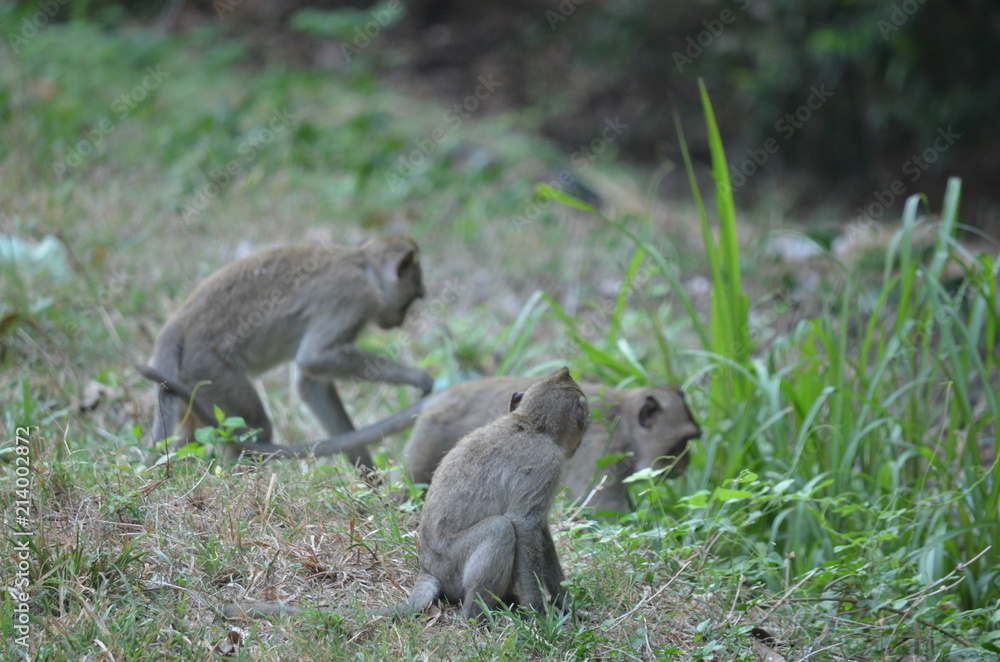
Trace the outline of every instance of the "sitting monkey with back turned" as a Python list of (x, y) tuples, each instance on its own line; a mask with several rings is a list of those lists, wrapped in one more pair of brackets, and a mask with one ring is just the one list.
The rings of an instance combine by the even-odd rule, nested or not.
[[(298, 369), (297, 391), (329, 435), (336, 436), (354, 429), (332, 380), (347, 377), (418, 387), (425, 394), (432, 390), (433, 378), (423, 369), (403, 365), (358, 348), (352, 343), (370, 321), (387, 330), (402, 325), (408, 307), (424, 294), (417, 243), (408, 234), (371, 239), (354, 248), (335, 246), (300, 246), (271, 249), (230, 264), (201, 283), (164, 326), (156, 340), (150, 366), (138, 366), (143, 375), (160, 383), (160, 404), (154, 424), (154, 438), (158, 442), (172, 435), (194, 394), (184, 432), (189, 438), (197, 425), (216, 425), (212, 405), (218, 406), (226, 415), (243, 417), (249, 429), (260, 429), (254, 448), (269, 448), (273, 427), (250, 378), (284, 362), (294, 361)], [(347, 456), (353, 463), (372, 468), (371, 456), (363, 445), (354, 445)]]
[(577, 450), (590, 419), (587, 399), (566, 368), (511, 397), (509, 413), (466, 436), (444, 457), (431, 482), (419, 526), (420, 572), (408, 600), (380, 611), (382, 615), (405, 615), (424, 610), (438, 597), (461, 605), (465, 618), (475, 618), (500, 603), (540, 610), (544, 603), (543, 586), (558, 606), (565, 606), (567, 592), (561, 584), (564, 578), (549, 527), (549, 516), (564, 461)]

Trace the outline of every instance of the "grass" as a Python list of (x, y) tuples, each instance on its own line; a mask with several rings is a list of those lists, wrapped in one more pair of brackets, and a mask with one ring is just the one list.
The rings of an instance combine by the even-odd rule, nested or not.
[[(628, 183), (644, 175), (601, 159), (586, 172), (611, 210), (599, 211), (551, 188), (534, 189), (562, 166), (555, 147), (518, 129), (514, 116), (473, 117), (455, 130), (401, 182), (388, 178), (443, 121), (436, 103), (403, 98), (373, 78), (362, 59), (336, 76), (283, 66), (247, 67), (243, 45), (206, 30), (165, 37), (139, 30), (103, 31), (84, 23), (50, 24), (0, 65), (2, 235), (36, 240), (56, 233), (67, 254), (0, 268), (0, 462), (0, 498), (8, 524), (0, 574), (9, 588), (26, 572), (32, 659), (209, 659), (231, 649), (236, 659), (762, 659), (770, 652), (788, 659), (994, 659), (998, 640), (998, 473), (995, 255), (969, 253), (954, 237), (960, 224), (958, 183), (951, 185), (939, 216), (921, 217), (935, 201), (908, 200), (899, 230), (874, 269), (858, 269), (826, 257), (811, 295), (795, 285), (801, 276), (766, 257), (754, 223), (738, 222), (720, 139), (705, 100), (716, 185), (714, 209), (702, 199), (690, 158), (694, 205), (679, 211), (637, 213)], [(353, 615), (402, 598), (416, 574), (418, 502), (401, 506), (355, 478), (340, 462), (222, 466), (192, 459), (151, 467), (141, 429), (155, 406), (147, 385), (128, 365), (147, 357), (158, 326), (202, 277), (246, 251), (287, 241), (354, 241), (367, 234), (410, 231), (422, 242), (429, 295), (403, 331), (366, 337), (364, 343), (427, 367), (444, 382), (475, 372), (543, 372), (558, 362), (614, 385), (682, 381), (705, 432), (686, 477), (670, 482), (643, 473), (630, 479), (638, 508), (621, 524), (599, 524), (574, 517), (572, 504), (557, 504), (556, 539), (575, 601), (592, 619), (547, 614), (526, 620), (499, 613), (490, 627), (461, 623), (452, 609), (398, 624)], [(344, 613), (307, 612), (295, 618), (229, 623), (215, 611), (225, 600), (276, 598)], [(279, 373), (263, 379), (279, 434), (293, 441), (317, 436)], [(349, 386), (343, 390), (357, 422), (372, 420), (414, 397), (408, 390)], [(16, 596), (8, 590), (0, 617), (4, 659), (22, 659)], [(68, 173), (56, 170), (107, 117), (115, 124)], [(169, 74), (122, 115), (116, 103), (158, 67)], [(25, 567), (15, 508), (30, 500)], [(932, 221), (937, 227), (929, 250), (913, 238)], [(690, 282), (701, 275), (711, 284), (709, 301)], [(218, 175), (235, 159), (241, 170), (224, 184)], [(17, 428), (30, 425), (29, 444), (17, 444)], [(398, 439), (379, 456), (384, 465), (396, 455)], [(1, 14), (4, 35), (17, 16)]]

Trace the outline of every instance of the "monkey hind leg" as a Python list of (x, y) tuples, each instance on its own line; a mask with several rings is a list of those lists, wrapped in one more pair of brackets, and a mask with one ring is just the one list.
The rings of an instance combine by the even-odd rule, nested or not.
[(462, 574), (463, 599), (462, 606), (464, 616), (469, 619), (477, 619), (482, 615), (483, 607), (493, 610), (501, 601), (512, 602), (513, 572), (517, 541), (514, 526), (505, 516), (495, 516), (484, 520), (464, 532), (457, 547), (463, 550), (466, 559)]
[[(252, 381), (239, 371), (223, 365), (212, 371), (204, 370), (196, 372), (199, 376), (198, 382), (207, 382), (199, 387), (197, 397), (212, 412), (216, 406), (228, 417), (241, 417), (247, 425), (233, 431), (237, 438), (252, 430), (259, 430), (256, 435), (256, 442), (262, 444), (272, 443), (273, 427), (259, 394)], [(217, 420), (201, 421), (192, 410), (187, 423), (193, 436), (194, 429), (199, 426), (218, 426)], [(227, 443), (224, 453), (227, 460), (237, 460), (240, 452), (234, 447)], [(187, 404), (182, 401), (182, 408)]]
[(398, 618), (426, 610), (435, 600), (443, 594), (441, 584), (437, 578), (422, 571), (418, 576), (410, 595), (407, 599), (393, 606), (380, 609), (377, 615)]
[[(300, 374), (297, 383), (297, 388), (300, 396), (316, 417), (327, 434), (333, 437), (354, 430), (354, 426), (344, 407), (333, 382), (317, 380)], [(368, 469), (374, 469), (374, 464), (367, 447), (361, 446), (345, 452), (345, 456), (351, 464)]]
[(178, 421), (180, 401), (176, 396), (162, 388), (157, 387), (157, 404), (151, 431), (154, 443), (154, 447), (158, 447), (163, 441), (174, 434)]

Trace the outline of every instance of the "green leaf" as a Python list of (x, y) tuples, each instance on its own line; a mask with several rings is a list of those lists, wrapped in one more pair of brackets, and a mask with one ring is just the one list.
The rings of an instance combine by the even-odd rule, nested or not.
[(744, 490), (716, 487), (712, 495), (713, 500), (725, 502), (750, 499), (753, 495), (752, 493)]
[(596, 214), (600, 212), (594, 207), (572, 196), (559, 191), (547, 184), (537, 184), (536, 191), (541, 197), (553, 199), (574, 208)]
[(202, 445), (210, 445), (217, 436), (217, 429), (213, 427), (202, 427), (195, 430), (194, 437), (197, 442)]
[(646, 467), (621, 480), (624, 483), (633, 483), (635, 482), (652, 480), (666, 472), (666, 469), (654, 469), (651, 467)]
[(706, 490), (700, 490), (693, 494), (681, 497), (681, 503), (690, 508), (704, 508), (709, 502), (710, 493)]
[(602, 469), (622, 459), (628, 458), (633, 455), (630, 451), (629, 453), (623, 453), (608, 455), (600, 458), (595, 461), (595, 464), (598, 469)]
[(248, 427), (243, 417), (233, 416), (235, 417), (228, 417), (221, 421), (221, 427), (228, 429), (232, 429)]

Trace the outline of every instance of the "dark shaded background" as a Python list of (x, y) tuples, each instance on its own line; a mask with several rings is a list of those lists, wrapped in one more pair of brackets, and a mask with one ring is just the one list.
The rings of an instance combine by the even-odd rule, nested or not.
[[(531, 108), (539, 129), (571, 151), (599, 136), (605, 120), (618, 117), (630, 127), (619, 139), (623, 157), (647, 164), (679, 159), (673, 114), (680, 116), (695, 157), (708, 161), (696, 78), (705, 78), (727, 146), (739, 203), (766, 202), (805, 219), (817, 208), (831, 210), (845, 221), (868, 212), (874, 218), (898, 219), (905, 195), (921, 191), (940, 201), (947, 176), (962, 177), (964, 219), (995, 237), (1000, 236), (1000, 142), (997, 117), (1000, 100), (1000, 3), (977, 0), (950, 2), (847, 0), (762, 0), (679, 2), (648, 0), (495, 0), (489, 4), (462, 0), (392, 0), (380, 3), (327, 0), (198, 0), (94, 2), (75, 12), (111, 25), (140, 20), (168, 30), (186, 30), (213, 20), (251, 41), (255, 58), (271, 61), (277, 58), (334, 69), (360, 57), (388, 78), (449, 100), (469, 93), (483, 74), (504, 82), (490, 109)], [(334, 19), (353, 6), (353, 24), (392, 14), (393, 20), (367, 44)], [(738, 170), (751, 174), (742, 186)], [(686, 186), (679, 176), (667, 185)]]

